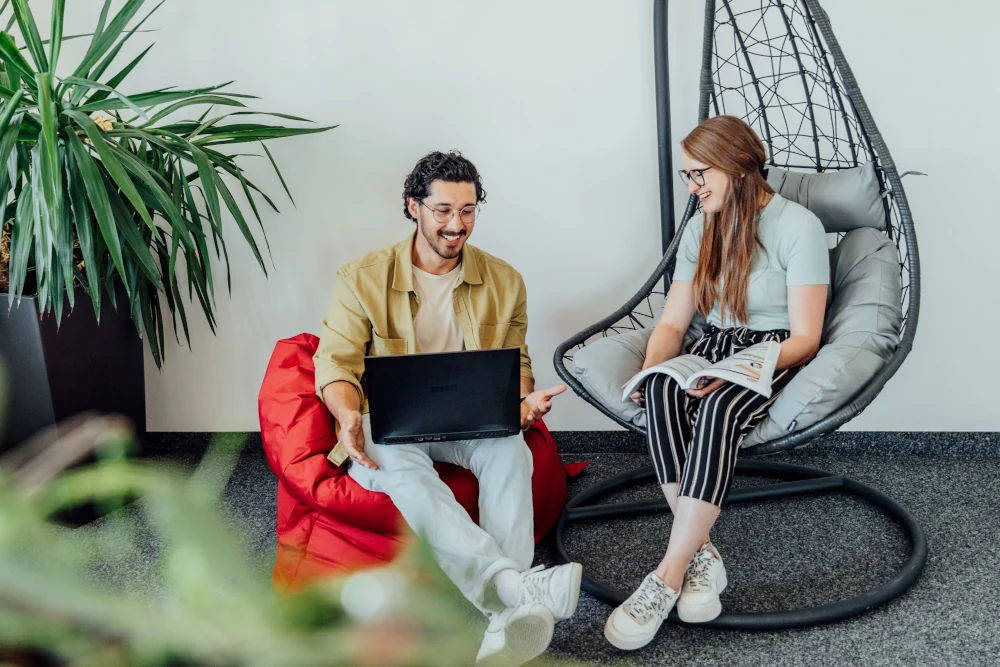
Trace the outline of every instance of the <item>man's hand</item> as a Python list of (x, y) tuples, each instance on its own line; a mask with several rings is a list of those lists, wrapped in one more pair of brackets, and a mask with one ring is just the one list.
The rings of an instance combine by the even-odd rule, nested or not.
[(362, 422), (362, 414), (356, 410), (343, 410), (339, 420), (341, 429), (339, 435), (340, 441), (351, 460), (370, 469), (378, 470), (378, 466), (364, 453), (365, 437)]
[(705, 397), (728, 383), (720, 378), (716, 378), (710, 383), (701, 389), (695, 390), (686, 390), (686, 392), (690, 397), (701, 399)]
[(564, 392), (567, 388), (565, 384), (560, 384), (549, 389), (539, 390), (533, 392), (527, 395), (521, 403), (521, 429), (525, 430), (530, 427), (533, 423), (548, 413), (551, 409), (551, 399), (556, 396)]

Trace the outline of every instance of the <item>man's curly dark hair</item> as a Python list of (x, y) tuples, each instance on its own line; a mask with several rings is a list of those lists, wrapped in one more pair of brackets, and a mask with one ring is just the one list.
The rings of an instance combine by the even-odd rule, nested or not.
[(403, 192), (404, 215), (411, 220), (415, 220), (407, 208), (407, 199), (411, 197), (417, 200), (422, 200), (430, 195), (430, 185), (435, 180), (459, 183), (467, 182), (475, 184), (477, 203), (486, 202), (486, 192), (483, 188), (479, 173), (473, 163), (466, 158), (458, 151), (453, 150), (446, 153), (435, 151), (421, 158), (405, 180)]

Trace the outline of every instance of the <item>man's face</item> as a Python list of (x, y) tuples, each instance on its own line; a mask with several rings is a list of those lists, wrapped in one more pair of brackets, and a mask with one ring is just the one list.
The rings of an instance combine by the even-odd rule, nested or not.
[(422, 202), (411, 198), (408, 203), (408, 211), (416, 219), (420, 234), (432, 250), (444, 259), (453, 259), (459, 256), (466, 241), (472, 233), (475, 223), (477, 201), (475, 186), (470, 182), (447, 182), (440, 180), (433, 180), (429, 188), (429, 194)]

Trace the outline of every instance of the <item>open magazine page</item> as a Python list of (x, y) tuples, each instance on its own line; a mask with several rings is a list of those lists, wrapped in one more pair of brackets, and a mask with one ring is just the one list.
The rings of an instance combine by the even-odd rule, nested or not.
[(780, 343), (773, 340), (755, 345), (724, 359), (709, 367), (694, 373), (689, 381), (692, 385), (698, 377), (719, 378), (750, 389), (769, 398), (772, 392), (771, 385), (781, 347)]
[(667, 374), (683, 386), (688, 386), (688, 381), (691, 376), (712, 366), (710, 362), (695, 355), (681, 355), (646, 369), (637, 374), (623, 386), (622, 402), (628, 400), (630, 395), (643, 385), (649, 376), (658, 373)]

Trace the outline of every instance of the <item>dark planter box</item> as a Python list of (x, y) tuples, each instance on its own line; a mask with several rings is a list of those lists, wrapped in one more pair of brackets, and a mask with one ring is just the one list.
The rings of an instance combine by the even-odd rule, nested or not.
[(92, 304), (82, 287), (76, 287), (74, 311), (70, 312), (67, 300), (59, 327), (52, 313), (39, 317), (37, 298), (25, 296), (8, 311), (7, 294), (0, 294), (0, 354), (6, 362), (8, 371), (8, 408), (7, 423), (0, 437), (0, 451), (6, 451), (46, 427), (84, 411), (122, 414), (133, 421), (137, 437), (142, 438), (146, 428), (143, 359), (143, 342), (130, 316), (127, 296), (122, 284), (116, 284), (117, 311), (113, 308), (106, 294), (102, 297), (100, 321), (95, 318)]

